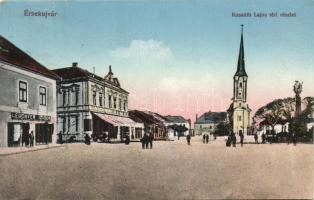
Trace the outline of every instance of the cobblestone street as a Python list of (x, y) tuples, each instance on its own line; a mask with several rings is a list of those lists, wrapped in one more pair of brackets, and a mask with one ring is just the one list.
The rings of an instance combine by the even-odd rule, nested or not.
[(109, 144), (93, 143), (89, 146), (82, 144), (70, 144), (63, 147), (0, 157), (0, 199), (189, 199), (254, 198), (313, 198), (313, 160), (313, 144), (300, 144), (296, 146), (284, 144), (246, 144), (242, 149), (238, 144), (236, 148), (226, 148), (223, 140), (217, 141), (212, 141), (208, 144), (203, 144), (200, 137), (193, 137), (191, 146), (187, 145), (184, 137), (179, 141), (160, 141), (154, 142), (154, 149), (141, 150), (141, 143), (132, 143), (128, 146), (123, 144)]

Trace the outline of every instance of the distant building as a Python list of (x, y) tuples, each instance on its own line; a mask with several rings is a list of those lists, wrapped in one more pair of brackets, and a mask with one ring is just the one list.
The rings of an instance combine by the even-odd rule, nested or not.
[(10, 42), (1, 36), (0, 37), (0, 83), (1, 87), (0, 106), (0, 147), (14, 147), (24, 145), (29, 140), (28, 135), (33, 130), (35, 145), (52, 143), (56, 143), (56, 116), (56, 80), (58, 76), (49, 70)]
[(135, 130), (138, 129), (142, 130), (144, 126), (128, 118), (128, 92), (121, 88), (118, 78), (115, 78), (110, 65), (108, 74), (103, 78), (87, 71), (79, 67), (77, 63), (73, 63), (71, 67), (52, 70), (63, 78), (57, 83), (58, 87), (57, 96), (58, 102), (57, 106), (58, 118), (58, 131), (63, 134), (64, 139), (70, 139), (71, 137), (78, 141), (83, 141), (85, 134), (92, 136), (95, 141), (109, 136), (111, 141), (122, 141), (125, 136), (135, 134)]
[(144, 132), (148, 134), (153, 133), (154, 135), (154, 139), (157, 140), (164, 140), (168, 139), (168, 133), (167, 126), (168, 120), (164, 117), (163, 116), (153, 112), (147, 111), (132, 110), (128, 112), (131, 119), (139, 123), (143, 123), (144, 125)]
[(210, 111), (205, 113), (198, 118), (196, 120), (194, 124), (194, 130), (196, 135), (200, 135), (207, 134), (212, 135), (215, 130), (216, 126), (220, 123), (224, 122), (228, 122), (227, 113), (225, 112), (212, 112)]
[(232, 102), (227, 112), (229, 113), (230, 121), (232, 124), (233, 132), (237, 134), (241, 133), (248, 134), (250, 129), (250, 114), (251, 110), (248, 105), (247, 100), (247, 84), (248, 76), (245, 70), (244, 50), (243, 33), (243, 24), (242, 26), (241, 37), (239, 54), (238, 61), (237, 70), (233, 78), (234, 79), (233, 90), (233, 95)]
[[(174, 116), (168, 115), (164, 117), (170, 122), (165, 123), (168, 128), (168, 138), (170, 139), (174, 139), (178, 137), (178, 135), (183, 136), (187, 136), (190, 132), (191, 127), (190, 124), (191, 123), (190, 120), (188, 120), (181, 116)], [(184, 130), (183, 132), (179, 130)]]
[[(257, 132), (258, 135), (265, 134), (271, 134), (272, 129), (272, 124), (271, 122), (267, 120), (264, 120), (259, 123), (259, 128)], [(289, 124), (288, 120), (279, 120), (274, 126), (274, 132), (275, 134), (283, 132), (284, 133), (290, 132), (289, 131)]]

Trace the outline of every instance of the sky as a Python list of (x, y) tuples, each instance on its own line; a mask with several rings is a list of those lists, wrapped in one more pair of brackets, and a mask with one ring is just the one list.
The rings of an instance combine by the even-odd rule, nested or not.
[[(0, 5), (0, 34), (47, 67), (53, 69), (71, 66), (71, 62), (78, 62), (79, 67), (92, 71), (94, 66), (96, 74), (103, 77), (107, 74), (109, 64), (125, 90), (129, 91), (129, 109), (150, 110), (165, 115), (181, 115), (194, 121), (196, 114), (200, 115), (208, 111), (226, 111), (230, 105), (233, 92), (233, 76), (236, 72), (241, 30), (240, 24), (244, 24), (244, 43), (246, 70), (248, 77), (248, 104), (252, 110), (251, 117), (258, 108), (275, 99), (293, 96), (293, 85), (295, 80), (303, 81), (303, 91), (300, 96), (314, 96), (314, 0), (294, 1), (226, 1), (194, 1), (115, 1), (3, 1)], [(58, 14), (54, 17), (38, 17), (24, 16), (25, 10), (34, 11), (53, 11)], [(232, 17), (232, 13), (245, 13), (250, 12), (252, 17)], [(296, 17), (279, 17), (282, 12), (296, 13)], [(267, 17), (255, 17), (254, 13), (267, 13)], [(270, 12), (277, 12), (278, 17), (269, 17)]]

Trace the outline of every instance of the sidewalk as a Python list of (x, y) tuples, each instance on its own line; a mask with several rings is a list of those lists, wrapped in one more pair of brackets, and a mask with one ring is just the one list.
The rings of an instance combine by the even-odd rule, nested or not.
[(49, 144), (47, 145), (40, 145), (32, 147), (0, 147), (0, 157), (2, 156), (6, 156), (16, 154), (31, 152), (36, 151), (55, 148), (61, 147), (65, 147), (64, 145), (56, 144)]

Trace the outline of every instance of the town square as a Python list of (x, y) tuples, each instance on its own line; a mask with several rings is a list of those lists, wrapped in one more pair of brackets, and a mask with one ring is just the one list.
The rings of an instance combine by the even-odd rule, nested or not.
[(189, 147), (183, 139), (170, 142), (160, 141), (154, 143), (154, 149), (142, 150), (140, 143), (131, 143), (130, 145), (93, 143), (89, 146), (82, 144), (74, 144), (58, 148), (0, 157), (0, 169), (2, 173), (0, 191), (0, 199), (210, 199), (249, 199), (253, 198), (262, 199), (311, 199), (313, 194), (313, 144), (300, 144), (296, 146), (284, 144), (244, 144), (244, 147), (226, 148), (224, 140), (212, 141), (203, 145), (201, 137), (194, 137)]
[(255, 5), (247, 0), (243, 0), (238, 3), (223, 1), (216, 3), (212, 1), (179, 2), (103, 1), (38, 1), (0, 2), (0, 195), (0, 199), (314, 199), (314, 100), (313, 55), (313, 2), (303, 1), (287, 6), (283, 0)]

